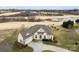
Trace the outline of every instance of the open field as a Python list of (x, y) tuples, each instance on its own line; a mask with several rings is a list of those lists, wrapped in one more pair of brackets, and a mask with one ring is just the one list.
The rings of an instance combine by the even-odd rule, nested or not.
[(39, 24), (50, 25), (54, 24), (54, 26), (58, 26), (62, 24), (62, 22), (51, 22), (45, 21), (43, 22), (10, 22), (4, 23), (0, 23), (0, 30), (1, 30), (14, 29), (20, 28), (22, 25), (25, 25), (26, 29), (27, 28), (34, 25)]
[(48, 19), (59, 18), (79, 18), (79, 15), (66, 15), (62, 16), (36, 16), (36, 18), (44, 19)]
[[(34, 16), (36, 20), (37, 19), (44, 19), (42, 20), (48, 19), (52, 19), (57, 18), (55, 19), (62, 18), (79, 18), (79, 15), (68, 15), (64, 14), (63, 16), (58, 15), (60, 16), (55, 16), (51, 15), (53, 16), (47, 15), (49, 16), (43, 15), (39, 15), (41, 14)], [(0, 16), (8, 16), (15, 15), (16, 18), (17, 16), (16, 15), (20, 16), (21, 14), (21, 16), (24, 15), (20, 12), (8, 12), (10, 13), (6, 13), (0, 14)], [(25, 19), (28, 19), (28, 16), (25, 14), (27, 13), (23, 13), (27, 16), (24, 16)], [(31, 16), (30, 15), (30, 17), (31, 17)]]
[(1, 43), (4, 39), (5, 40), (6, 37), (9, 36), (10, 36), (11, 32), (12, 34), (14, 30), (0, 30), (0, 41)]
[(6, 16), (13, 15), (20, 14), (20, 12), (11, 12), (7, 13), (4, 13), (0, 14), (0, 16)]

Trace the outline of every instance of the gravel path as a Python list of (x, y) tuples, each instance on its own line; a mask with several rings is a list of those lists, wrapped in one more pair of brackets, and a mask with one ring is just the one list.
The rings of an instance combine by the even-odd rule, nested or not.
[(66, 49), (54, 46), (44, 44), (40, 41), (38, 42), (32, 42), (28, 44), (28, 45), (34, 49), (34, 52), (40, 52), (44, 50), (49, 50), (59, 52), (71, 52), (71, 51)]

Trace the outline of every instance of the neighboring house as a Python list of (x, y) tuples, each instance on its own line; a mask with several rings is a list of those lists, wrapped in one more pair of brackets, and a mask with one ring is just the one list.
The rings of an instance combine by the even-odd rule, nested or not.
[(49, 40), (49, 39), (53, 40), (53, 33), (51, 32), (53, 32), (51, 27), (50, 27), (46, 25), (35, 25), (31, 27), (30, 28), (23, 31), (24, 32), (19, 33), (18, 38), (18, 42), (24, 45), (28, 44), (29, 43), (34, 39), (35, 40), (41, 40), (45, 39)]

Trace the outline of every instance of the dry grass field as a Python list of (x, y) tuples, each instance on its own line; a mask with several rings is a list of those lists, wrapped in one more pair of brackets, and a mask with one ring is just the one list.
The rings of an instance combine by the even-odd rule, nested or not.
[(13, 29), (17, 29), (21, 27), (23, 25), (25, 25), (26, 29), (27, 28), (34, 25), (39, 24), (49, 25), (53, 25), (54, 23), (54, 26), (58, 26), (62, 24), (62, 22), (51, 22), (46, 21), (42, 22), (10, 22), (4, 23), (0, 23), (0, 30)]
[[(75, 51), (79, 51), (79, 36), (75, 31), (74, 29), (67, 29), (60, 27), (58, 31), (57, 29), (54, 33), (54, 34), (56, 38), (54, 39), (56, 39), (58, 43), (54, 44), (63, 48), (65, 48), (69, 50)], [(78, 26), (78, 28), (79, 28), (79, 27)]]
[(63, 16), (36, 16), (36, 18), (44, 19), (48, 19), (51, 18), (49, 19), (58, 18), (71, 18), (69, 17), (74, 18), (79, 18), (79, 15), (65, 15)]
[(20, 14), (20, 12), (11, 12), (7, 13), (4, 13), (0, 14), (0, 16), (6, 16), (13, 15)]

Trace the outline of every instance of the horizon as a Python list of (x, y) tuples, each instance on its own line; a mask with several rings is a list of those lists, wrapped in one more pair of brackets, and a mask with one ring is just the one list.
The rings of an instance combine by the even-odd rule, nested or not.
[(50, 10), (70, 10), (75, 9), (79, 9), (79, 6), (0, 6), (0, 9), (25, 9), (26, 11), (26, 9), (39, 10), (45, 9)]

